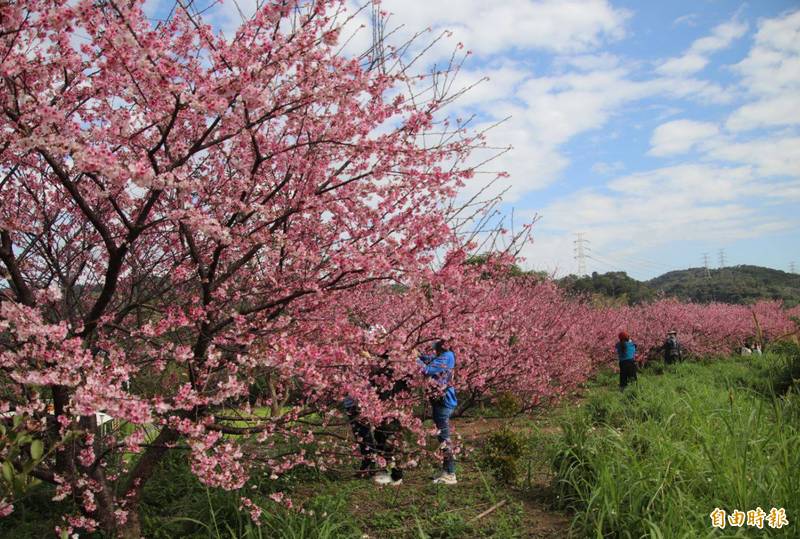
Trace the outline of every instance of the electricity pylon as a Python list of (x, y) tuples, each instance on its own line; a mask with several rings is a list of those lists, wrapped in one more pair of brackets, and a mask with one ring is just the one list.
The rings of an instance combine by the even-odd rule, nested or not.
[(578, 275), (582, 276), (587, 274), (586, 260), (590, 251), (588, 247), (589, 240), (585, 239), (583, 233), (576, 233), (577, 238), (573, 241), (574, 245), (575, 258), (578, 264)]

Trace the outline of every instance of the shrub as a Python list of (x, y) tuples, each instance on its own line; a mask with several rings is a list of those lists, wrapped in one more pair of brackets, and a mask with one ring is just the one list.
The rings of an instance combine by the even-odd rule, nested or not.
[(494, 403), (498, 413), (502, 417), (511, 417), (519, 413), (522, 407), (522, 402), (519, 396), (509, 391), (504, 391), (497, 394), (494, 399)]
[(800, 344), (795, 340), (784, 340), (771, 344), (768, 348), (768, 353), (779, 355), (781, 359), (780, 364), (773, 376), (773, 388), (776, 393), (780, 395), (786, 394), (789, 390), (800, 382)]
[(527, 449), (527, 439), (521, 434), (505, 428), (491, 434), (488, 438), (481, 455), (481, 463), (492, 472), (495, 478), (502, 482), (511, 483), (516, 481), (519, 470), (520, 460), (525, 456)]

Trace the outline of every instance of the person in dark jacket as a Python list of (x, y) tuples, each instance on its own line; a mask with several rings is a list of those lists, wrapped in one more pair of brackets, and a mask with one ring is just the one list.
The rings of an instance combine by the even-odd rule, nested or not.
[(619, 340), (616, 345), (616, 350), (618, 355), (620, 371), (620, 388), (621, 392), (630, 382), (636, 381), (637, 377), (636, 354), (636, 345), (625, 331), (621, 331), (618, 336)]
[(672, 364), (683, 360), (683, 351), (681, 346), (677, 339), (677, 331), (673, 330), (668, 332), (667, 337), (663, 345), (664, 357), (664, 364)]
[[(379, 484), (389, 484), (395, 486), (402, 484), (403, 478), (403, 470), (394, 464), (395, 443), (401, 428), (399, 421), (394, 418), (384, 420), (374, 427), (362, 418), (358, 402), (348, 395), (344, 401), (345, 412), (347, 413), (353, 434), (358, 444), (362, 459), (359, 470), (359, 475), (368, 476), (372, 475), (375, 482)], [(388, 356), (379, 356), (384, 362), (371, 370), (369, 377), (370, 383), (378, 392), (379, 400), (386, 401), (408, 391), (409, 387), (407, 378), (400, 378), (395, 380), (394, 370), (387, 361)], [(382, 457), (388, 464), (390, 470), (374, 473), (376, 457)]]
[(445, 339), (439, 339), (434, 344), (435, 355), (422, 355), (418, 358), (418, 362), (426, 376), (434, 379), (442, 392), (432, 398), (433, 418), (438, 431), (438, 436), (444, 456), (442, 472), (433, 479), (434, 484), (456, 484), (455, 461), (450, 435), (449, 419), (457, 405), (456, 391), (453, 382), (453, 375), (455, 367), (455, 355)]
[(362, 458), (359, 470), (359, 476), (373, 476), (375, 463), (373, 455), (375, 452), (375, 443), (372, 430), (372, 425), (365, 421), (361, 417), (361, 410), (357, 400), (348, 395), (344, 399), (343, 403), (344, 409), (351, 427), (352, 432), (358, 446)]

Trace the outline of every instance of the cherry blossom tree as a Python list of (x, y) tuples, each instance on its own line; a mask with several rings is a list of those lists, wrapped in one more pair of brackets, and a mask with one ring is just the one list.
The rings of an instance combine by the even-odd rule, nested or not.
[[(421, 77), (393, 50), (379, 70), (365, 58), (339, 54), (342, 0), (280, 0), (266, 2), (227, 39), (180, 1), (167, 20), (154, 25), (144, 14), (142, 1), (25, 0), (0, 3), (3, 100), (0, 120), (0, 254), (5, 285), (0, 294), (1, 409), (27, 419), (16, 427), (45, 446), (30, 475), (57, 487), (56, 499), (74, 498), (81, 512), (67, 516), (62, 531), (83, 528), (134, 538), (141, 534), (136, 509), (143, 487), (170, 448), (188, 449), (193, 472), (207, 485), (233, 489), (243, 485), (254, 458), (274, 474), (309, 460), (301, 453), (276, 456), (282, 438), (309, 439), (301, 419), (315, 395), (349, 390), (348, 376), (326, 376), (326, 364), (358, 356), (360, 327), (350, 323), (343, 308), (333, 320), (314, 316), (327, 305), (349, 305), (347, 298), (362, 286), (413, 280), (452, 239), (446, 203), (474, 171), (462, 163), (479, 141), (460, 124), (439, 119), (439, 113), (454, 97), (444, 90), (458, 65)], [(260, 400), (274, 413), (251, 427), (233, 426), (230, 414), (247, 408), (253, 384), (262, 382), (267, 396)], [(251, 459), (246, 435), (256, 435), (264, 447)], [(113, 416), (115, 428), (100, 429), (97, 413)], [(11, 461), (13, 475), (23, 473), (21, 462)], [(12, 500), (6, 499), (1, 511), (11, 512)]]
[[(617, 331), (626, 330), (637, 344), (640, 358), (655, 357), (664, 341), (668, 331), (676, 329), (680, 341), (687, 351), (698, 357), (713, 355), (725, 355), (738, 350), (749, 338), (766, 341), (787, 336), (798, 329), (791, 319), (792, 311), (785, 309), (780, 302), (762, 301), (752, 305), (735, 305), (718, 303), (704, 304), (684, 303), (674, 299), (664, 299), (650, 304), (637, 306), (601, 309), (595, 311), (594, 316), (607, 336), (600, 338), (608, 352), (612, 351)], [(602, 348), (594, 353), (602, 353)]]

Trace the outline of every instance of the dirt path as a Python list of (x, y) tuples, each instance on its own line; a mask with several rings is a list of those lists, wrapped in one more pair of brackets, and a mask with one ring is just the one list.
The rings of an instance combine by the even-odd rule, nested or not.
[[(568, 538), (571, 517), (565, 513), (552, 508), (553, 492), (552, 488), (553, 474), (549, 469), (540, 467), (531, 474), (531, 486), (527, 489), (508, 488), (504, 492), (516, 501), (522, 503), (524, 508), (522, 519), (521, 536), (525, 538)], [(506, 418), (465, 418), (454, 420), (455, 431), (467, 445), (474, 449), (480, 447), (490, 433), (506, 428), (520, 432), (531, 432), (531, 420), (523, 421), (516, 421)], [(533, 421), (539, 434), (545, 435), (545, 439), (557, 436), (561, 431), (560, 426), (548, 424), (538, 425), (535, 419)]]
[[(550, 467), (549, 457), (560, 434), (557, 407), (562, 406), (580, 406), (580, 397), (573, 397), (568, 401), (547, 409), (513, 418), (487, 417), (465, 417), (453, 419), (453, 432), (465, 452), (458, 457), (458, 486), (440, 487), (430, 483), (437, 466), (431, 458), (424, 459), (418, 467), (407, 470), (402, 485), (398, 487), (379, 487), (369, 480), (355, 478), (350, 463), (340, 470), (330, 470), (325, 479), (299, 481), (292, 486), (291, 497), (300, 505), (317, 497), (346, 497), (345, 507), (362, 531), (359, 539), (418, 539), (424, 527), (427, 537), (474, 538), (568, 538), (572, 515), (554, 508), (553, 474)], [(539, 444), (541, 449), (523, 462), (524, 484), (509, 485), (494, 481), (480, 463), (482, 448), (491, 434), (503, 429), (510, 429)]]

